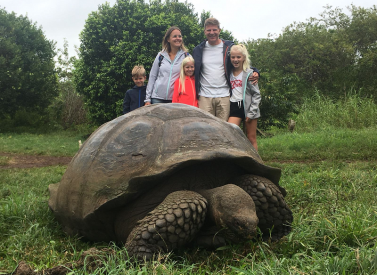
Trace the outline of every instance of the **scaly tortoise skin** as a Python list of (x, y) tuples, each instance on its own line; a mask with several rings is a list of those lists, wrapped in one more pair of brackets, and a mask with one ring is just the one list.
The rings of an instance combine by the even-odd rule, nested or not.
[(284, 199), (286, 192), (278, 183), (281, 175), (280, 169), (266, 166), (258, 154), (239, 128), (221, 120), (197, 108), (181, 104), (155, 104), (140, 108), (104, 124), (91, 135), (72, 160), (60, 182), (49, 186), (50, 195), (49, 206), (62, 226), (64, 231), (71, 235), (78, 235), (94, 241), (115, 241), (125, 244), (130, 255), (142, 259), (151, 259), (155, 253), (167, 252), (194, 242), (198, 245), (210, 247), (223, 245), (227, 242), (240, 242), (254, 237), (258, 226), (267, 238), (277, 240), (290, 233), (293, 216)]

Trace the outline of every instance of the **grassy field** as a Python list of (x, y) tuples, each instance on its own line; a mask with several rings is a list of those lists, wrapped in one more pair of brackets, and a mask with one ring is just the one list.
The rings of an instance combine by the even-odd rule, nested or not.
[(58, 156), (73, 156), (77, 151), (79, 147), (79, 140), (83, 141), (86, 139), (82, 135), (68, 132), (64, 132), (60, 132), (47, 134), (15, 133), (0, 133), (0, 152), (16, 153), (21, 154), (43, 155)]
[[(94, 271), (83, 267), (74, 272), (81, 274), (269, 274), (377, 274), (377, 203), (377, 152), (376, 143), (377, 129), (370, 128), (361, 130), (332, 130), (331, 135), (327, 132), (317, 132), (300, 134), (294, 133), (279, 134), (271, 138), (259, 139), (260, 154), (267, 164), (281, 168), (283, 172), (281, 183), (288, 191), (287, 200), (294, 214), (293, 232), (277, 243), (265, 243), (260, 240), (222, 248), (216, 251), (207, 251), (199, 249), (188, 249), (176, 252), (160, 260), (140, 266), (129, 261), (125, 250), (112, 244), (96, 243), (88, 243), (74, 237), (66, 237), (47, 206), (48, 196), (47, 186), (60, 180), (66, 167), (61, 166), (27, 169), (0, 169), (0, 274), (11, 272), (21, 260), (26, 260), (35, 270), (40, 270), (79, 261), (82, 252), (94, 246), (99, 249), (107, 248), (101, 255), (104, 265)], [(0, 151), (7, 151), (7, 148), (16, 148), (16, 144), (24, 144), (26, 139), (30, 153), (73, 155), (77, 149), (77, 137), (63, 137), (59, 135), (42, 135), (32, 137), (20, 134), (9, 138), (2, 134)], [(49, 144), (65, 144), (65, 150), (58, 152), (50, 149)]]
[[(164, 256), (155, 261), (144, 264), (132, 263), (128, 258), (126, 250), (111, 243), (92, 243), (66, 236), (48, 208), (48, 184), (59, 182), (66, 168), (62, 166), (22, 169), (0, 169), (0, 275), (12, 272), (23, 259), (34, 269), (39, 271), (65, 264), (73, 271), (69, 274), (301, 274), (377, 274), (377, 129), (374, 116), (358, 115), (367, 118), (366, 125), (352, 124), (346, 127), (342, 124), (326, 122), (326, 128), (312, 123), (324, 117), (318, 117), (318, 105), (310, 104), (297, 118), (297, 132), (280, 131), (272, 137), (258, 139), (259, 153), (268, 165), (282, 168), (282, 177), (280, 183), (288, 192), (286, 199), (294, 214), (293, 232), (276, 243), (268, 243), (258, 240), (225, 247), (212, 251), (189, 247)], [(61, 133), (39, 135), (3, 133), (0, 137), (0, 152), (63, 156), (73, 156), (78, 148), (78, 140), (85, 140), (81, 135)], [(82, 259), (82, 253), (92, 247), (99, 249), (100, 264), (94, 269), (87, 261)], [(336, 116), (336, 109), (350, 111), (338, 102), (336, 107), (330, 104), (326, 109), (334, 111), (326, 115)], [(373, 104), (364, 111), (372, 115), (376, 108)], [(7, 165), (8, 159), (0, 157), (0, 168)]]

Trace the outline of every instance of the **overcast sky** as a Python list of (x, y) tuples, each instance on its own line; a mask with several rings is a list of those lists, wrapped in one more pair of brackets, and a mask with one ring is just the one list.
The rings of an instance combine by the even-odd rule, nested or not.
[[(251, 39), (266, 38), (270, 32), (272, 34), (277, 34), (281, 33), (283, 28), (294, 22), (302, 22), (311, 17), (318, 17), (324, 10), (324, 6), (328, 4), (334, 7), (339, 7), (346, 11), (346, 7), (352, 4), (363, 7), (369, 8), (376, 4), (376, 0), (333, 0), (227, 0), (188, 0), (188, 2), (193, 4), (199, 15), (203, 10), (209, 11), (219, 20), (222, 27), (232, 32), (235, 38), (241, 41)], [(69, 44), (70, 56), (75, 55), (74, 45), (79, 46), (79, 34), (83, 29), (85, 21), (88, 17), (89, 13), (98, 9), (98, 5), (108, 2), (113, 6), (116, 0), (42, 0), (0, 0), (0, 7), (5, 8), (7, 12), (14, 12), (18, 15), (26, 15), (39, 26), (41, 26), (47, 38), (57, 42), (57, 48), (63, 48), (63, 39), (66, 38)], [(185, 0), (179, 0), (181, 3)]]

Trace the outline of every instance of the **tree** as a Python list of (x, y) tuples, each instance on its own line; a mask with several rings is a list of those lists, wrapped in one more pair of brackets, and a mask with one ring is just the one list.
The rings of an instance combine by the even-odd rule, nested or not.
[(377, 83), (375, 76), (377, 72), (377, 6), (373, 6), (369, 8), (358, 7), (352, 4), (348, 9), (350, 15), (343, 13), (341, 9), (337, 8), (333, 9), (328, 5), (318, 21), (330, 32), (335, 32), (339, 41), (344, 44), (349, 57), (352, 61), (349, 68), (348, 73), (344, 74), (343, 83), (345, 87), (363, 91), (364, 95), (377, 95), (376, 87)]
[(352, 19), (347, 29), (347, 36), (350, 42), (353, 46), (354, 52), (356, 57), (355, 64), (357, 75), (355, 77), (357, 87), (363, 89), (367, 95), (373, 95), (376, 100), (377, 98), (377, 77), (376, 79), (377, 71), (377, 6), (368, 9), (351, 5), (350, 10), (352, 14)]
[(54, 69), (54, 43), (46, 39), (41, 28), (39, 27), (25, 16), (18, 16), (14, 13), (9, 13), (4, 9), (0, 9), (0, 117), (9, 117), (13, 118), (17, 111), (21, 110), (29, 112), (43, 112), (57, 93), (57, 80)]
[(296, 95), (301, 91), (300, 87), (302, 84), (296, 74), (286, 74), (275, 64), (278, 52), (275, 47), (276, 45), (272, 38), (247, 41), (247, 46), (253, 66), (257, 67), (260, 71), (259, 87), (261, 92), (261, 103), (260, 105), (261, 117), (258, 121), (258, 129), (267, 130), (273, 126), (281, 127), (285, 127), (286, 124), (292, 113), (296, 113)]
[(349, 8), (350, 15), (343, 13), (341, 9), (327, 6), (319, 18), (311, 18), (304, 23), (295, 23), (286, 27), (281, 35), (274, 39), (263, 39), (256, 41), (249, 41), (249, 49), (254, 63), (257, 67), (270, 72), (277, 72), (280, 76), (285, 78), (292, 75), (296, 76), (297, 91), (300, 91), (296, 98), (300, 100), (312, 94), (314, 89), (333, 98), (338, 98), (351, 89), (364, 89), (370, 94), (377, 94), (375, 87), (377, 82), (374, 76), (377, 72), (377, 48), (376, 44), (377, 30), (377, 10), (375, 5), (369, 9), (353, 6)]
[(327, 6), (319, 18), (311, 18), (305, 22), (291, 24), (285, 28), (282, 34), (275, 38), (260, 39), (246, 42), (254, 66), (260, 69), (261, 74), (260, 85), (262, 96), (261, 112), (262, 116), (260, 126), (266, 128), (273, 125), (282, 127), (288, 120), (290, 112), (295, 112), (295, 106), (300, 105), (305, 98), (312, 96), (314, 92), (325, 95), (333, 99), (338, 99), (351, 90), (360, 90), (364, 95), (377, 97), (377, 80), (375, 76), (377, 72), (377, 10), (376, 5), (369, 9), (353, 6), (349, 8), (350, 14), (344, 14), (341, 9)]
[[(269, 62), (269, 69), (280, 71), (282, 76), (286, 77), (293, 74), (298, 77), (305, 88), (301, 93), (304, 91), (309, 92), (316, 88), (327, 94), (336, 96), (340, 92), (342, 92), (344, 87), (349, 85), (350, 78), (348, 77), (351, 73), (354, 60), (352, 48), (342, 37), (340, 31), (329, 30), (319, 22), (313, 19), (306, 23), (301, 23), (293, 24), (285, 28), (283, 34), (273, 41), (273, 51), (269, 54), (271, 58), (265, 62)], [(307, 93), (303, 93), (302, 96), (307, 96)]]
[(165, 1), (152, 1), (148, 4), (141, 0), (119, 0), (112, 8), (108, 4), (100, 5), (98, 11), (91, 13), (86, 21), (85, 27), (80, 36), (81, 44), (79, 48), (79, 59), (76, 65), (75, 80), (77, 91), (85, 96), (85, 101), (91, 116), (98, 123), (103, 123), (121, 114), (121, 106), (125, 91), (133, 86), (131, 71), (134, 65), (141, 64), (145, 66), (147, 72), (149, 72), (154, 59), (160, 50), (163, 37), (169, 27), (175, 25), (181, 29), (185, 44), (190, 51), (204, 38), (204, 33), (197, 14), (195, 13), (192, 4), (182, 3), (177, 0)]
[(68, 43), (65, 39), (64, 42), (63, 49), (57, 49), (58, 53), (56, 67), (57, 75), (59, 79), (58, 88), (59, 93), (50, 106), (50, 115), (52, 120), (55, 121), (65, 129), (77, 125), (87, 123), (87, 116), (82, 96), (77, 93), (73, 81), (73, 74), (74, 64), (76, 61), (76, 57), (69, 57), (68, 48)]

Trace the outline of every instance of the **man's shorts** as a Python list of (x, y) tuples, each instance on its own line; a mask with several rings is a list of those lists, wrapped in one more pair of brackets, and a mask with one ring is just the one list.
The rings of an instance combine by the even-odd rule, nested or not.
[(198, 101), (200, 109), (206, 111), (219, 118), (225, 121), (228, 121), (230, 106), (229, 108), (230, 103), (229, 96), (225, 97), (210, 98), (202, 96), (200, 96)]

